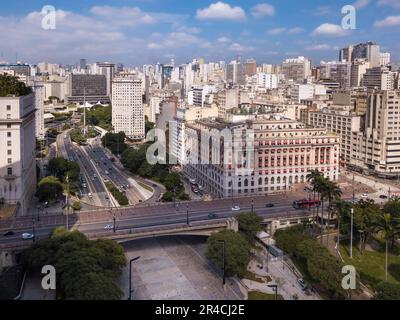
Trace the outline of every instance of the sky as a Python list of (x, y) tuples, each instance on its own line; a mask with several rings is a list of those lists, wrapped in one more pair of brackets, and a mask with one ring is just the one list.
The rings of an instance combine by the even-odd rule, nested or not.
[[(168, 63), (172, 57), (178, 64), (188, 62), (196, 58), (203, 58), (207, 61), (233, 60), (239, 55), (243, 58), (255, 58), (258, 63), (279, 63), (284, 59), (301, 55), (308, 56), (316, 65), (322, 60), (328, 61), (338, 59), (338, 50), (346, 46), (366, 41), (374, 41), (380, 44), (383, 51), (391, 52), (393, 60), (400, 60), (400, 0), (251, 0), (112, 0), (73, 0), (28, 0), (0, 0), (0, 60), (15, 62), (16, 58), (21, 62), (36, 63), (44, 61), (63, 64), (75, 64), (83, 57), (89, 62), (104, 61), (123, 63), (127, 66), (140, 66), (144, 64)], [(346, 5), (353, 5), (356, 9), (356, 30), (345, 30), (342, 26), (342, 8)], [(45, 4), (55, 7), (55, 29), (43, 29), (42, 24), (52, 21), (41, 12)]]

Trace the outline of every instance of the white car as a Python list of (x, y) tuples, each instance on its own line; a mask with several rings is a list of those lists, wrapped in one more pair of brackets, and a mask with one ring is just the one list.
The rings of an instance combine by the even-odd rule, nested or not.
[(34, 235), (29, 233), (23, 233), (22, 235), (22, 239), (25, 240), (29, 240), (34, 238)]
[(364, 198), (368, 198), (369, 196), (369, 194), (368, 193), (365, 193), (360, 197)]
[(239, 211), (242, 209), (240, 207), (236, 205), (237, 206), (232, 207), (232, 211)]
[(106, 225), (104, 228), (104, 230), (113, 230), (113, 226), (111, 225)]
[(91, 193), (88, 193), (88, 197), (91, 198), (93, 197)]

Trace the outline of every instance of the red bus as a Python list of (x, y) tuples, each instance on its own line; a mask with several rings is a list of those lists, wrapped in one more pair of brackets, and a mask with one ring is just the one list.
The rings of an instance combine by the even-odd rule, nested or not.
[(317, 200), (312, 200), (305, 199), (301, 200), (295, 201), (293, 203), (293, 208), (298, 209), (306, 209), (314, 207), (318, 207), (321, 205), (321, 201)]

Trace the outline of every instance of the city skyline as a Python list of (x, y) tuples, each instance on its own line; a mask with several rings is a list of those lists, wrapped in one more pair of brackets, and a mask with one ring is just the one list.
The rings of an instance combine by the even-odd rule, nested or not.
[[(56, 30), (43, 30), (41, 24), (43, 17), (41, 10), (46, 3), (42, 1), (31, 1), (22, 8), (10, 3), (4, 5), (0, 19), (1, 60), (13, 62), (17, 59), (22, 62), (35, 63), (43, 61), (65, 64), (73, 64), (83, 57), (91, 61), (106, 61), (121, 62), (130, 66), (168, 62), (172, 57), (179, 64), (191, 61), (193, 57), (203, 58), (207, 61), (232, 60), (238, 55), (247, 58), (256, 58), (258, 63), (279, 63), (285, 58), (303, 55), (309, 57), (314, 64), (319, 64), (320, 60), (337, 60), (339, 49), (348, 45), (366, 41), (377, 41), (381, 46), (381, 51), (391, 52), (393, 61), (399, 60), (399, 44), (392, 40), (399, 31), (400, 19), (400, 6), (397, 1), (383, 0), (338, 1), (334, 4), (324, 5), (324, 1), (311, 1), (303, 5), (281, 1), (198, 1), (194, 3), (178, 4), (176, 0), (164, 1), (153, 0), (147, 1), (86, 1), (82, 3), (72, 3), (65, 1), (55, 1), (51, 3), (57, 11), (56, 18)], [(357, 16), (356, 30), (346, 30), (341, 27), (342, 14), (341, 10), (344, 5), (355, 5)]]

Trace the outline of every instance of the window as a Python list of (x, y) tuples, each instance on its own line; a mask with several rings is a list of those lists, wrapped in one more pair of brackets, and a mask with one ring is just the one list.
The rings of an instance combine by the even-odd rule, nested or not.
[(7, 137), (10, 138), (11, 136), (11, 132), (7, 132)]
[(10, 111), (11, 109), (11, 105), (7, 105), (7, 111)]
[(10, 158), (8, 158), (8, 164), (12, 164), (12, 159)]
[(11, 155), (12, 154), (12, 150), (8, 150), (7, 153), (9, 155)]
[(7, 123), (7, 128), (11, 128), (11, 123)]
[(10, 166), (8, 169), (7, 167), (7, 173), (8, 175), (12, 175), (13, 174), (13, 170)]
[(7, 141), (7, 146), (11, 146), (12, 145), (12, 141)]

